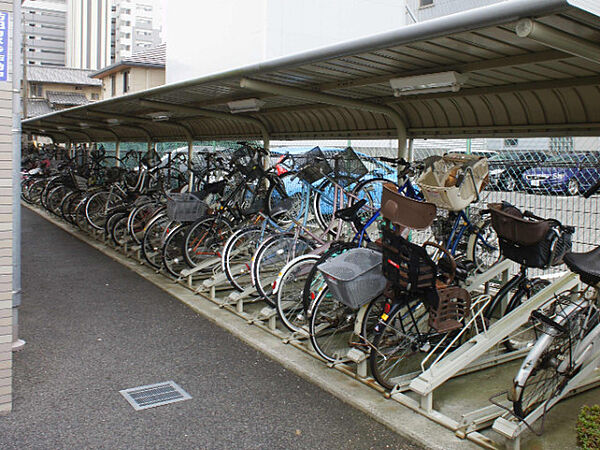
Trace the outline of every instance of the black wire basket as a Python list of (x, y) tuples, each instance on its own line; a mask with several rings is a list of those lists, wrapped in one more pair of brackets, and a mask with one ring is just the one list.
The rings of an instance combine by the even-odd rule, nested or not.
[(330, 165), (321, 149), (318, 146), (303, 154), (295, 157), (295, 161), (298, 168), (297, 176), (307, 182), (311, 184), (329, 174), (333, 171)]
[(355, 179), (359, 179), (369, 172), (367, 168), (360, 158), (351, 147), (347, 147), (341, 152), (335, 156), (334, 167), (334, 173), (336, 177), (347, 177)]
[(180, 222), (192, 222), (206, 216), (208, 208), (207, 204), (203, 201), (198, 199), (196, 195), (192, 193), (173, 193), (168, 195), (167, 204), (167, 215), (172, 220)]
[(257, 178), (262, 174), (261, 162), (257, 151), (248, 146), (243, 146), (233, 152), (232, 161), (238, 171), (249, 178)]

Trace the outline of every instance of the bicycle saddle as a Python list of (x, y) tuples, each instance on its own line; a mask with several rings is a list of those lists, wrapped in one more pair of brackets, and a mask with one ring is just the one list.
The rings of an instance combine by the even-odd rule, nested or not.
[(356, 219), (358, 211), (367, 203), (367, 199), (361, 199), (349, 207), (337, 210), (334, 214), (335, 218), (340, 219), (344, 221), (351, 222)]
[(570, 270), (580, 276), (581, 281), (589, 285), (595, 285), (600, 283), (600, 246), (591, 251), (586, 253), (576, 253), (570, 252), (565, 255), (563, 259), (564, 262)]

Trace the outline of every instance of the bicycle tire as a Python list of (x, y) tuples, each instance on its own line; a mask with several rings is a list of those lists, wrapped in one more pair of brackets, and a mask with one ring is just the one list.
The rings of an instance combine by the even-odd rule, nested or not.
[[(416, 371), (420, 369), (422, 346), (421, 338), (424, 330), (430, 331), (427, 323), (428, 313), (422, 302), (415, 302), (397, 309), (386, 320), (382, 315), (382, 321), (372, 343), (373, 347), (369, 359), (369, 366), (372, 374), (378, 383), (387, 390), (392, 390), (396, 384), (393, 380), (399, 377)], [(409, 311), (410, 307), (414, 308), (411, 315)]]
[(145, 227), (149, 222), (158, 212), (167, 210), (166, 208), (161, 202), (155, 201), (149, 201), (138, 206), (132, 209), (128, 217), (127, 228), (128, 232), (135, 244), (140, 245), (143, 239)]
[(190, 267), (185, 260), (184, 253), (184, 248), (185, 236), (188, 226), (180, 223), (170, 229), (164, 238), (164, 243), (162, 247), (162, 266), (172, 277), (179, 278), (182, 270)]
[(123, 203), (123, 197), (115, 192), (105, 191), (107, 190), (101, 190), (91, 195), (88, 199), (85, 206), (85, 215), (91, 227), (97, 230), (102, 230), (105, 222), (107, 213), (112, 209)]
[(277, 234), (265, 239), (255, 254), (252, 261), (251, 268), (253, 276), (254, 286), (261, 297), (272, 307), (276, 307), (276, 298), (274, 297), (272, 287), (277, 275), (286, 264), (294, 258), (309, 252), (314, 249), (314, 245), (308, 240), (302, 236), (297, 236), (292, 233), (285, 233), (281, 234)]
[(113, 242), (118, 246), (123, 246), (129, 242), (129, 235), (127, 227), (128, 214), (124, 212), (122, 213), (117, 213), (117, 216), (113, 222), (110, 235)]
[[(569, 331), (567, 332), (543, 333), (529, 353), (515, 378), (513, 397), (513, 411), (517, 417), (523, 419), (540, 405), (550, 400), (556, 395), (560, 393), (561, 388), (570, 375), (570, 367), (564, 369), (564, 365), (570, 366), (571, 352), (583, 338), (585, 331), (582, 326), (589, 311), (590, 305), (584, 307), (574, 307), (562, 315), (558, 315), (553, 319)], [(563, 370), (559, 371), (560, 366)]]
[(232, 231), (231, 226), (228, 221), (219, 215), (204, 218), (190, 225), (187, 229), (183, 245), (183, 255), (186, 262), (190, 267), (195, 267), (210, 258), (221, 258), (224, 245)]
[(264, 231), (262, 227), (258, 226), (249, 226), (241, 229), (232, 234), (224, 246), (222, 258), (222, 269), (226, 276), (229, 282), (235, 290), (241, 292), (251, 284), (251, 259), (255, 252), (264, 235)]
[(344, 360), (348, 352), (353, 345), (354, 330), (358, 310), (350, 308), (335, 298), (330, 292), (326, 284), (318, 293), (312, 306), (309, 321), (309, 331), (310, 341), (316, 353), (327, 362), (334, 363), (340, 362)]
[(306, 328), (308, 323), (306, 314), (302, 299), (303, 299), (302, 293), (308, 273), (320, 257), (317, 255), (306, 254), (298, 257), (288, 263), (282, 270), (280, 275), (277, 280), (276, 309), (279, 317), (284, 326), (292, 332), (299, 332)]
[[(474, 262), (478, 272), (482, 273), (489, 269), (501, 259), (498, 237), (491, 224), (491, 217), (486, 217), (478, 222), (475, 227), (476, 232), (472, 232), (469, 237), (467, 244), (467, 257), (470, 261)], [(479, 238), (478, 233), (484, 238), (484, 242)], [(491, 246), (495, 248), (487, 248)]]
[(165, 213), (157, 215), (147, 223), (142, 242), (142, 254), (147, 263), (152, 267), (157, 270), (162, 267), (162, 254), (163, 236), (171, 220)]

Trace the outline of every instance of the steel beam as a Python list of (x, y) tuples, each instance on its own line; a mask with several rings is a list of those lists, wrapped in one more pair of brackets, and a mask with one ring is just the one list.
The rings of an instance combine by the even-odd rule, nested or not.
[(406, 149), (406, 142), (407, 134), (406, 127), (402, 118), (398, 112), (389, 106), (371, 103), (359, 100), (327, 94), (320, 92), (307, 90), (294, 87), (279, 85), (246, 78), (240, 79), (240, 87), (254, 91), (263, 92), (286, 97), (296, 98), (348, 108), (377, 113), (385, 115), (391, 119), (397, 129), (398, 137), (398, 152), (400, 157), (407, 158)]
[(531, 39), (543, 45), (587, 60), (599, 64), (600, 62), (600, 45), (559, 30), (534, 20), (530, 19), (522, 19), (517, 24), (515, 30), (518, 37)]
[(164, 102), (141, 100), (139, 102), (141, 106), (158, 110), (165, 110), (169, 111), (187, 113), (200, 116), (219, 119), (230, 120), (241, 122), (256, 126), (260, 131), (263, 137), (263, 140), (269, 140), (269, 132), (264, 123), (257, 119), (252, 117), (236, 115), (222, 112), (209, 110)]

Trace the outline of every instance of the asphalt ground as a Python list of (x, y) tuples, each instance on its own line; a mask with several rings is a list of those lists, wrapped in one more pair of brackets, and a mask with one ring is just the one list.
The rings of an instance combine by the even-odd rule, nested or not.
[[(319, 388), (290, 372), (194, 312), (152, 284), (28, 210), (22, 209), (22, 251), (23, 305), (20, 310), (21, 337), (27, 341), (25, 349), (14, 355), (14, 412), (0, 418), (0, 449), (59, 448), (391, 448), (413, 449), (418, 447)], [(169, 380), (175, 381), (193, 396), (190, 400), (136, 412), (120, 394), (119, 390)]]

